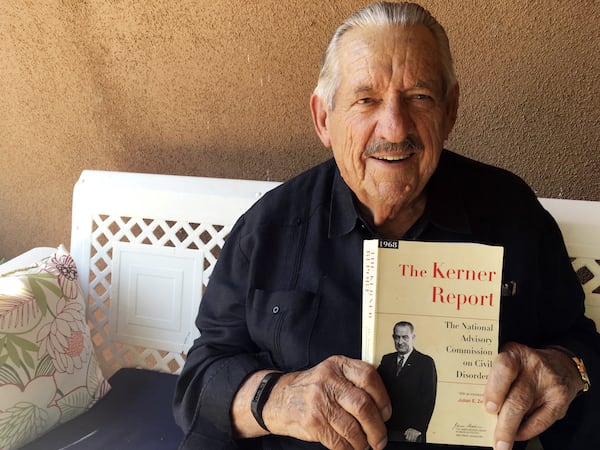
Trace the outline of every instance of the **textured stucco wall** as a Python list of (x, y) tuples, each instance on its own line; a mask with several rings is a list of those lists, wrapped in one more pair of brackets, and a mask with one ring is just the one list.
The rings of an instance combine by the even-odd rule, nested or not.
[[(326, 1), (236, 0), (139, 1), (113, 0), (1, 0), (0, 5), (0, 158), (0, 257), (9, 258), (33, 246), (69, 243), (72, 186), (83, 168), (224, 177), (283, 180), (329, 156), (316, 137), (311, 124), (308, 106), (323, 48), (338, 22), (366, 2), (355, 0)], [(459, 120), (448, 146), (467, 155), (511, 169), (527, 180), (541, 196), (600, 200), (598, 143), (600, 139), (600, 34), (600, 10), (596, 0), (510, 0), (501, 2), (429, 0), (423, 2), (447, 28), (452, 42), (462, 94)]]

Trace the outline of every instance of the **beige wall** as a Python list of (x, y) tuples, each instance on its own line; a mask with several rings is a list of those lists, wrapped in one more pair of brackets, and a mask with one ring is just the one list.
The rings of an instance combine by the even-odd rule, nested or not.
[[(95, 169), (282, 180), (328, 157), (314, 133), (307, 108), (323, 49), (336, 24), (365, 1), (263, 0), (137, 0), (1, 0), (0, 5), (0, 158), (0, 257), (9, 258), (33, 246), (69, 243), (71, 191), (81, 169)], [(452, 41), (462, 93), (460, 118), (448, 146), (464, 154), (511, 169), (526, 179), (541, 196), (600, 200), (598, 143), (600, 139), (599, 25), (600, 11), (596, 0), (428, 0), (423, 2), (446, 27)]]

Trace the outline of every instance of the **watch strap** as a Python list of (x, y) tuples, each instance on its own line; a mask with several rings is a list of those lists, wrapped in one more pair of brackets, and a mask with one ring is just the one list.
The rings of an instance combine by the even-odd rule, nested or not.
[(579, 357), (574, 354), (569, 350), (561, 346), (556, 345), (552, 345), (545, 348), (556, 350), (560, 352), (569, 357), (574, 364), (578, 372), (583, 383), (583, 387), (579, 394), (587, 392), (591, 388), (591, 383), (584, 364), (583, 360)]
[(279, 379), (284, 374), (281, 372), (270, 372), (263, 377), (256, 390), (251, 402), (251, 412), (256, 421), (265, 431), (270, 432), (270, 431), (265, 424), (262, 416), (263, 410), (273, 388)]

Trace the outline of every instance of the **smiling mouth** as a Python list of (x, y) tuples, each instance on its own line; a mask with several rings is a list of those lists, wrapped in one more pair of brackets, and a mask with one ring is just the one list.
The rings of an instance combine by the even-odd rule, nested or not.
[(405, 139), (400, 142), (390, 142), (383, 139), (378, 139), (367, 144), (364, 153), (365, 156), (374, 158), (379, 161), (390, 163), (401, 163), (411, 158), (416, 154), (425, 150), (425, 147), (421, 140), (415, 135), (409, 134)]
[(392, 163), (405, 161), (409, 159), (416, 154), (414, 153), (409, 153), (411, 154), (399, 155), (382, 155), (384, 156), (376, 155), (372, 155), (373, 158), (379, 161), (390, 162)]

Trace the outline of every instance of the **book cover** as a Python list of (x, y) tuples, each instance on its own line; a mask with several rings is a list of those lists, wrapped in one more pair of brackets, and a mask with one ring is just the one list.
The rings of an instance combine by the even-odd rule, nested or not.
[(376, 366), (392, 399), (393, 414), (388, 424), (388, 440), (492, 447), (496, 416), (485, 412), (483, 405), (483, 391), (492, 362), (497, 354), (503, 254), (503, 247), (469, 243), (451, 243), (381, 240), (368, 240), (364, 242), (363, 263), (363, 306), (362, 359)]

